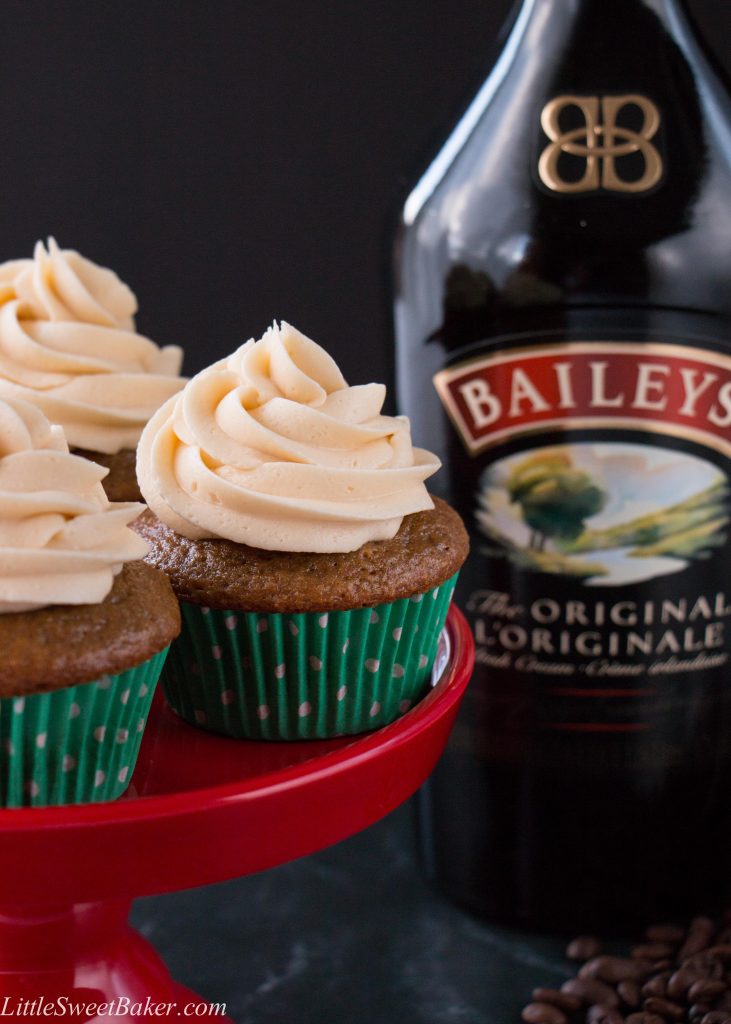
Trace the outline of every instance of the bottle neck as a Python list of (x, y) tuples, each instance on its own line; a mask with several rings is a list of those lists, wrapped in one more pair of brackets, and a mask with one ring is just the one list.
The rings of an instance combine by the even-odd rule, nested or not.
[(650, 10), (666, 23), (676, 15), (687, 11), (687, 0), (524, 0), (516, 6), (516, 11), (529, 9), (533, 13), (543, 16), (548, 12), (553, 17), (570, 17), (574, 19), (586, 13), (600, 12), (613, 20), (617, 20), (633, 10)]
[(524, 0), (516, 6), (513, 18), (513, 31), (524, 32), (533, 21), (542, 24), (549, 30), (582, 22), (589, 22), (613, 27), (615, 33), (624, 26), (631, 33), (633, 17), (653, 14), (671, 36), (682, 35), (689, 31), (689, 14), (687, 0)]

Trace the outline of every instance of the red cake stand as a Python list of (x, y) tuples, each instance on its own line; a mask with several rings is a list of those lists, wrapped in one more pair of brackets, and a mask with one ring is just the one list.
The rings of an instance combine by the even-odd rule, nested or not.
[(159, 1017), (212, 1016), (213, 1008), (173, 981), (153, 948), (127, 924), (131, 898), (197, 886), (260, 871), (331, 845), (369, 826), (405, 801), (429, 775), (444, 746), (473, 665), (474, 645), (463, 616), (452, 606), (441, 641), (431, 693), (395, 723), (364, 736), (302, 743), (257, 743), (220, 738), (185, 725), (156, 697), (132, 784), (122, 800), (102, 804), (0, 811), (0, 1014), (13, 1019), (42, 1013), (54, 1000), (70, 1020), (118, 1020), (125, 1008), (130, 1016), (156, 1013)]

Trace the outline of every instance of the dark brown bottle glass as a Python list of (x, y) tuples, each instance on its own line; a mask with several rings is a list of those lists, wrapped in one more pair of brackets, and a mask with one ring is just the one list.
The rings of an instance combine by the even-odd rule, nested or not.
[(526, 0), (518, 10), (507, 43), (491, 75), (404, 206), (396, 248), (395, 308), (398, 399), (419, 443), (437, 452), (445, 464), (434, 487), (459, 509), (470, 529), (472, 550), (457, 593), (477, 639), (477, 670), (447, 753), (420, 801), (426, 865), (454, 900), (492, 919), (552, 928), (619, 927), (720, 905), (731, 877), (728, 841), (731, 797), (731, 109), (727, 93), (679, 0)]

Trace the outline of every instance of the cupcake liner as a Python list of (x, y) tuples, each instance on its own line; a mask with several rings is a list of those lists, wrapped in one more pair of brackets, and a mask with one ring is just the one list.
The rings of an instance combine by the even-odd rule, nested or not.
[(0, 806), (11, 807), (73, 804), (111, 800), (121, 795), (131, 780), (154, 691), (167, 653), (167, 647), (144, 663), (114, 676), (103, 676), (95, 681), (48, 692), (0, 699)]
[(398, 718), (427, 692), (439, 639), (458, 574), (428, 592), (377, 606), (345, 611), (266, 614), (215, 610), (188, 603), (182, 603), (183, 631), (173, 643), (162, 677), (168, 702), (186, 721), (209, 730), (237, 738), (300, 740), (359, 733), (380, 727)]

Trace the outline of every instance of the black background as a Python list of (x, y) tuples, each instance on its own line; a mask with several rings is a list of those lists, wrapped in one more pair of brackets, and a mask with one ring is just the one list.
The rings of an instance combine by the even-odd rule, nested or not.
[[(135, 290), (140, 304), (139, 329), (157, 341), (182, 343), (186, 350), (189, 373), (224, 355), (276, 318), (286, 318), (334, 353), (349, 380), (388, 379), (390, 322), (386, 284), (388, 230), (403, 197), (479, 84), (496, 53), (498, 32), (511, 0), (214, 0), (65, 0), (4, 0), (2, 7), (2, 141), (0, 145), (0, 259), (30, 255), (35, 240), (48, 234), (118, 272)], [(711, 45), (731, 67), (731, 4), (726, 0), (689, 0)]]

